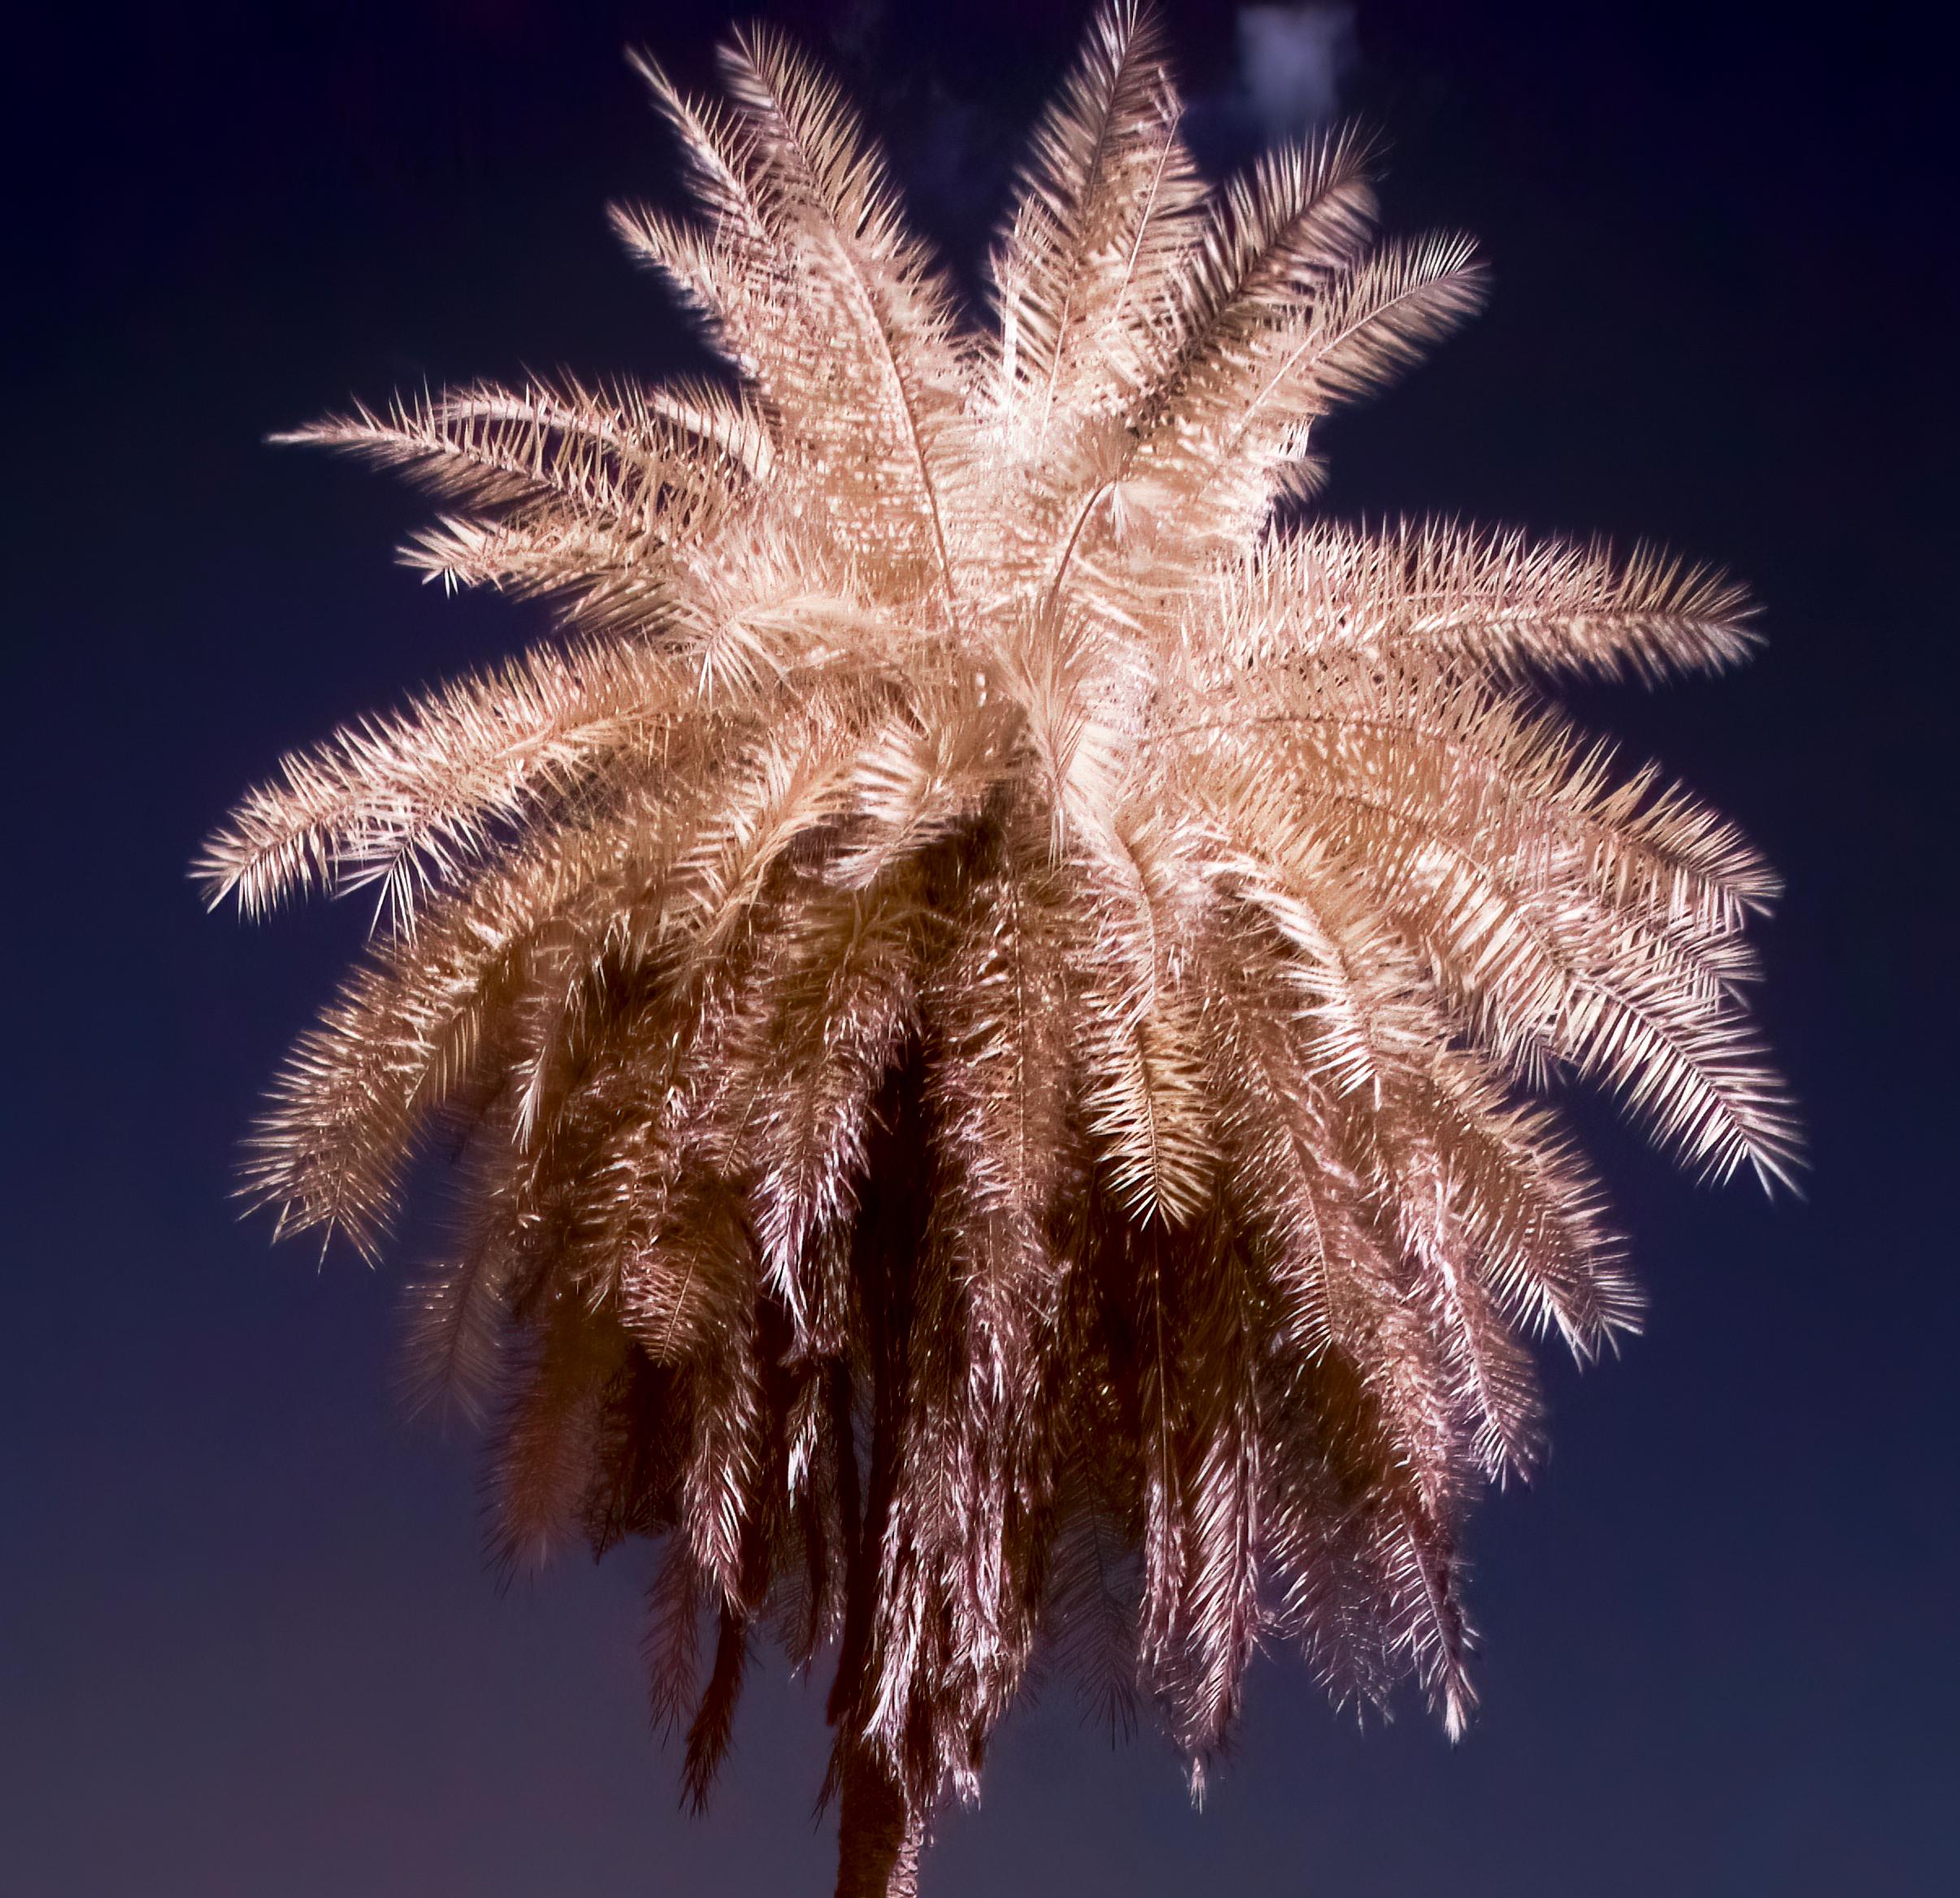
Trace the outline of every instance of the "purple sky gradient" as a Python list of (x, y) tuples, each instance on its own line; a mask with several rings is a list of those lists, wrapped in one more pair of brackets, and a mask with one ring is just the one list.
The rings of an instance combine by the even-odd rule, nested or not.
[[(183, 871), (203, 831), (282, 749), (535, 632), (534, 611), (417, 589), (388, 554), (421, 504), (383, 480), (259, 440), (357, 390), (559, 364), (658, 375), (689, 359), (676, 320), (609, 240), (603, 200), (666, 189), (671, 160), (618, 54), (629, 39), (702, 78), (717, 10), (405, 0), (393, 7), (50, 10), (13, 55), (9, 428), (10, 1119), (0, 1249), (11, 1343), (0, 1411), (0, 1886), (17, 1898), (561, 1898), (828, 1890), (828, 1846), (812, 1833), (822, 1697), (758, 1666), (713, 1815), (681, 1816), (675, 1758), (650, 1740), (637, 1661), (645, 1549), (498, 1594), (484, 1565), (468, 1451), (398, 1424), (387, 1396), (398, 1280), (234, 1223), (231, 1153), (260, 1085), (362, 933), (354, 904), (246, 927), (202, 915)], [(1003, 1727), (979, 1816), (954, 1815), (928, 1868), (928, 1898), (1122, 1891), (1594, 1898), (1950, 1891), (1960, 1540), (1955, 1505), (1952, 776), (1956, 281), (1946, 73), (1906, 11), (1865, 10), (1809, 38), (1785, 8), (1727, 7), (1688, 33), (1597, 9), (1360, 3), (1347, 100), (1389, 134), (1390, 224), (1461, 224), (1484, 238), (1497, 283), (1488, 315), (1404, 385), (1333, 430), (1336, 511), (1429, 510), (1658, 538), (1732, 566), (1763, 597), (1769, 651), (1733, 680), (1589, 696), (1585, 708), (1736, 814), (1788, 875), (1763, 1010), (1808, 1112), (1815, 1163), (1804, 1205), (1690, 1188), (1605, 1113), (1584, 1109), (1653, 1298), (1649, 1336), (1587, 1378), (1554, 1372), (1554, 1460), (1540, 1484), (1491, 1501), (1474, 1529), (1484, 1713), (1454, 1752), (1415, 1709), (1358, 1736), (1284, 1663), (1256, 1674), (1241, 1753), (1196, 1815), (1167, 1749), (1147, 1737), (1112, 1755), (1060, 1683)], [(924, 8), (811, 3), (766, 8), (839, 63), (969, 282), (1026, 126), (1068, 57), (1078, 20), (1031, 0)], [(1173, 7), (1210, 163), (1246, 150), (1229, 7)]]

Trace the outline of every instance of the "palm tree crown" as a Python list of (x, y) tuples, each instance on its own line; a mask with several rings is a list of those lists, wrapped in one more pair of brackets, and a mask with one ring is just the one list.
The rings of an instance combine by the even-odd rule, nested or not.
[(477, 385), (332, 419), (298, 433), (419, 475), (450, 507), (404, 554), (423, 573), (557, 600), (565, 637), (330, 738), (244, 800), (198, 866), (210, 895), (259, 912), (303, 887), (380, 888), (387, 926), (281, 1073), (250, 1152), (250, 1184), (281, 1222), (380, 1244), (416, 1153), (445, 1133), (469, 1171), (458, 1242), (416, 1301), (425, 1365), (471, 1404), (493, 1396), (502, 1548), (528, 1561), (567, 1535), (663, 1537), (653, 1645), (658, 1704), (689, 1724), (688, 1783), (706, 1791), (754, 1639), (772, 1631), (800, 1666), (831, 1653), (849, 1888), (905, 1887), (933, 1801), (975, 1787), (988, 1734), (1045, 1640), (1123, 1722), (1139, 1687), (1198, 1770), (1228, 1730), (1254, 1652), (1297, 1643), (1337, 1695), (1377, 1698), (1412, 1674), (1454, 1732), (1471, 1705), (1457, 1537), (1473, 1492), (1533, 1462), (1537, 1415), (1525, 1334), (1554, 1329), (1584, 1359), (1633, 1325), (1638, 1309), (1589, 1171), (1534, 1095), (1562, 1075), (1597, 1078), (1695, 1169), (1787, 1175), (1795, 1136), (1736, 999), (1773, 879), (1733, 830), (1650, 770), (1625, 771), (1549, 709), (1542, 681), (1723, 665), (1748, 649), (1747, 604), (1730, 583), (1662, 558), (1433, 523), (1361, 531), (1310, 519), (1315, 419), (1397, 371), (1476, 305), (1480, 269), (1462, 239), (1375, 243), (1362, 150), (1348, 137), (1276, 150), (1216, 191), (1198, 178), (1150, 20), (1109, 5), (1036, 139), (991, 268), (994, 324), (971, 328), (832, 86), (767, 31), (724, 46), (725, 106), (696, 104), (641, 63), (686, 157), (698, 219), (619, 209), (618, 231), (681, 295), (731, 372), (715, 384)]

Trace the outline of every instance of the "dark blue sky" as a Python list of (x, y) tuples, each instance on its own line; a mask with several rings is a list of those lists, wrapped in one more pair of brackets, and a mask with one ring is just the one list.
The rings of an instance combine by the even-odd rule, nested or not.
[[(828, 1851), (808, 1821), (823, 1747), (819, 1696), (758, 1673), (714, 1815), (689, 1822), (647, 1731), (637, 1661), (644, 1550), (498, 1596), (483, 1566), (468, 1453), (399, 1426), (388, 1401), (395, 1282), (233, 1223), (230, 1157), (259, 1086), (362, 932), (352, 905), (249, 928), (200, 914), (183, 866), (229, 797), (287, 746), (535, 632), (524, 610), (418, 590), (389, 558), (419, 504), (380, 480), (259, 441), (354, 390), (537, 365), (661, 373), (684, 359), (677, 324), (611, 244), (603, 199), (663, 187), (669, 161), (618, 51), (630, 39), (702, 76), (715, 8), (407, 0), (390, 7), (63, 10), (11, 48), (7, 428), (10, 1098), (1, 1240), (10, 1343), (0, 1409), (0, 1890), (33, 1898), (544, 1898), (828, 1889)], [(1389, 221), (1462, 224), (1484, 237), (1497, 285), (1488, 314), (1395, 393), (1340, 423), (1331, 504), (1650, 534), (1733, 566), (1762, 595), (1770, 649), (1736, 677), (1586, 706), (1737, 815), (1788, 874), (1764, 1010), (1808, 1110), (1814, 1160), (1805, 1205), (1693, 1190), (1601, 1114), (1589, 1114), (1653, 1297), (1649, 1336), (1593, 1375), (1554, 1375), (1554, 1459), (1535, 1488), (1493, 1500), (1475, 1531), (1485, 1713), (1454, 1752), (1415, 1711), (1359, 1737), (1284, 1664), (1257, 1676), (1241, 1757), (1194, 1816), (1168, 1753), (1147, 1738), (1112, 1756), (1061, 1689), (1003, 1728), (981, 1813), (946, 1823), (928, 1896), (1235, 1888), (1336, 1898), (1944, 1892), (1953, 1889), (1960, 1535), (1955, 1480), (1953, 616), (1956, 265), (1949, 67), (1912, 9), (1857, 8), (1806, 28), (1790, 8), (1716, 6), (1690, 26), (1559, 11), (1362, 2), (1348, 98), (1390, 137)], [(1067, 59), (1079, 18), (1023, 0), (916, 8), (807, 0), (766, 9), (839, 60), (960, 264), (976, 260), (1025, 125)], [(1230, 7), (1173, 9), (1213, 158), (1238, 156)]]

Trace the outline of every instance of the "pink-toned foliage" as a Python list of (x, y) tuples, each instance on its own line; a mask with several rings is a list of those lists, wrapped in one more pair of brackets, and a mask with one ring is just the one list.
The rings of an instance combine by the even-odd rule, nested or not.
[(1218, 190), (1198, 177), (1151, 22), (1105, 8), (1035, 144), (993, 260), (992, 321), (971, 325), (830, 83), (765, 31), (725, 46), (726, 104), (694, 104), (642, 65), (686, 159), (697, 218), (623, 208), (617, 228), (693, 309), (729, 371), (715, 384), (476, 386), (354, 411), (299, 432), (422, 477), (450, 508), (405, 550), (423, 573), (558, 602), (562, 640), (332, 737), (246, 799), (199, 864), (210, 894), (256, 912), (302, 888), (380, 886), (385, 920), (368, 957), (285, 1066), (251, 1152), (250, 1185), (289, 1229), (330, 1228), (378, 1248), (415, 1156), (437, 1139), (463, 1153), (464, 1218), (418, 1305), (430, 1381), (493, 1419), (502, 1548), (528, 1562), (567, 1540), (661, 1539), (652, 1656), (658, 1705), (687, 1730), (687, 1782), (706, 1794), (753, 1645), (767, 1631), (801, 1668), (831, 1656), (848, 1889), (906, 1887), (934, 1802), (976, 1788), (989, 1734), (1045, 1643), (1120, 1726), (1146, 1702), (1200, 1771), (1232, 1724), (1248, 1661), (1268, 1643), (1301, 1646), (1336, 1695), (1378, 1699), (1413, 1675), (1454, 1732), (1472, 1704), (1457, 1544), (1467, 1505), (1538, 1450), (1531, 1336), (1553, 1331), (1583, 1359), (1632, 1326), (1638, 1309), (1588, 1168), (1536, 1096), (1560, 1075), (1599, 1081), (1696, 1170), (1786, 1174), (1794, 1135), (1737, 997), (1753, 967), (1741, 928), (1774, 882), (1738, 835), (1683, 792), (1568, 730), (1542, 696), (1558, 674), (1653, 677), (1744, 654), (1746, 603), (1729, 583), (1662, 558), (1432, 523), (1362, 531), (1310, 516), (1316, 419), (1381, 383), (1475, 307), (1481, 276), (1466, 241), (1376, 241), (1363, 152), (1346, 137), (1276, 151)]

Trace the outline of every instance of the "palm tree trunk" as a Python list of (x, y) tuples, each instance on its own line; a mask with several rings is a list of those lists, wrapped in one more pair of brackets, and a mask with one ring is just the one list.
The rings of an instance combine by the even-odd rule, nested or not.
[(876, 1197), (854, 1233), (854, 1263), (864, 1282), (871, 1331), (868, 1454), (860, 1499), (850, 1372), (841, 1362), (833, 1375), (831, 1396), (841, 1453), (840, 1496), (846, 1543), (845, 1607), (838, 1666), (827, 1713), (838, 1731), (839, 1862), (837, 1898), (916, 1898), (925, 1822), (878, 1753), (863, 1743), (879, 1566), (898, 1474), (912, 1317), (910, 1263), (924, 1244), (928, 1207), (923, 1185), (931, 1171), (919, 1148), (923, 1071), (915, 1047), (887, 1081), (881, 1146), (867, 1172), (889, 1184)]
[(902, 1792), (878, 1761), (867, 1753), (858, 1750), (847, 1758), (841, 1774), (838, 1876), (835, 1898), (917, 1898), (923, 1821), (908, 1811)]

